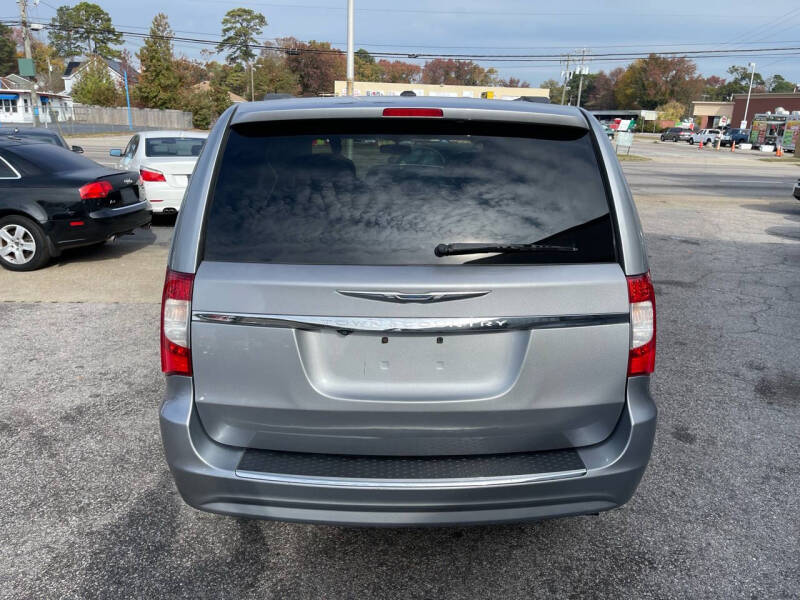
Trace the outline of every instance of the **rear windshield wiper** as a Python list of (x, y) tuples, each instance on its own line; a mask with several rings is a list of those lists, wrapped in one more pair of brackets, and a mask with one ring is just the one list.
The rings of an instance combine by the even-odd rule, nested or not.
[(456, 255), (478, 254), (483, 253), (506, 253), (529, 252), (577, 252), (578, 248), (574, 246), (554, 245), (530, 243), (523, 244), (481, 243), (453, 243), (451, 244), (440, 244), (435, 247), (434, 252), (437, 257)]

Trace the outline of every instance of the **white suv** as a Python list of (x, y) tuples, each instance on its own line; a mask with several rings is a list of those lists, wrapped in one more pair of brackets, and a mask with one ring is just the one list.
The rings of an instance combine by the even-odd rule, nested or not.
[(692, 134), (687, 140), (689, 144), (701, 143), (708, 145), (716, 142), (721, 133), (719, 129), (702, 129)]

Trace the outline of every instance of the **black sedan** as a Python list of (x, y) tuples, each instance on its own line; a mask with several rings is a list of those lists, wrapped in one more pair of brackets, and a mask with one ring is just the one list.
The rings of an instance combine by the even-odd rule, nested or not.
[(70, 146), (59, 133), (51, 129), (35, 128), (15, 128), (11, 133), (4, 134), (8, 139), (29, 142), (41, 142), (53, 144), (80, 154), (84, 153), (84, 149), (80, 146), (74, 145)]
[(116, 236), (150, 224), (152, 213), (149, 203), (138, 198), (138, 173), (111, 169), (58, 146), (47, 143), (34, 143), (0, 138), (0, 266), (13, 271), (28, 271), (40, 268), (67, 248), (99, 244)]

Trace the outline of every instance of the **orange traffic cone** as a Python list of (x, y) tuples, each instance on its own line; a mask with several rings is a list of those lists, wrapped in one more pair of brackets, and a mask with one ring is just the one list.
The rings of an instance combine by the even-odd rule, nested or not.
[(777, 146), (776, 156), (778, 157), (782, 157), (783, 153), (782, 151), (782, 147), (780, 146), (781, 145)]
[(703, 148), (703, 142), (701, 141), (700, 140), (698, 148), (701, 149)]
[(731, 146), (731, 152), (734, 152), (735, 150), (735, 144), (736, 146), (735, 142), (732, 141)]

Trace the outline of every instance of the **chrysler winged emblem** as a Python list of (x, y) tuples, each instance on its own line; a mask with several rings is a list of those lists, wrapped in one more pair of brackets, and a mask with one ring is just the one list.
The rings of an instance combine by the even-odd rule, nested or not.
[(417, 293), (410, 293), (394, 291), (372, 291), (350, 290), (337, 290), (338, 293), (347, 296), (365, 299), (397, 303), (432, 303), (480, 297), (488, 294), (491, 291), (444, 291)]

